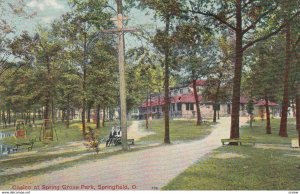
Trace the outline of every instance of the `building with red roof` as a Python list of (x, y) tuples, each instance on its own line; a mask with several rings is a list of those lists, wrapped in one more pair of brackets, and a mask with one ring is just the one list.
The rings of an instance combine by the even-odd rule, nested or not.
[[(180, 85), (176, 87), (170, 88), (170, 117), (177, 117), (192, 118), (196, 116), (196, 103), (192, 86), (192, 84), (187, 84), (183, 85)], [(162, 117), (164, 110), (164, 105), (165, 103), (164, 96), (156, 96), (151, 98), (151, 100), (146, 101), (140, 106), (139, 111), (142, 117), (150, 114), (155, 117)], [(204, 87), (206, 83), (206, 80), (197, 80), (196, 85), (198, 97), (200, 104), (200, 110), (203, 117), (212, 117), (213, 113), (213, 104), (204, 100), (201, 94)], [(219, 113), (221, 117), (228, 114), (228, 107), (225, 103), (220, 105), (220, 109)]]
[[(266, 107), (266, 101), (264, 100), (260, 100), (256, 102), (254, 106), (254, 114), (259, 117), (263, 119), (266, 118), (266, 110), (265, 105)], [(276, 103), (271, 101), (268, 101), (268, 105), (270, 110), (270, 114), (273, 116), (279, 116), (280, 114), (280, 108), (279, 104)]]
[[(170, 117), (175, 117), (192, 118), (196, 117), (196, 104), (193, 90), (191, 82), (190, 84), (180, 85), (179, 86), (170, 88)], [(150, 114), (154, 117), (160, 118), (164, 112), (164, 105), (165, 103), (164, 96), (160, 95), (155, 95), (157, 96), (152, 96), (149, 100), (144, 102), (139, 108), (139, 112), (140, 118), (144, 118), (145, 116)], [(213, 115), (213, 103), (205, 100), (201, 95), (203, 90), (206, 85), (206, 80), (197, 80), (197, 89), (198, 99), (200, 103), (200, 110), (202, 118), (211, 118)], [(231, 112), (231, 101), (227, 102), (222, 102), (220, 105), (220, 109), (218, 112), (219, 116), (229, 116)], [(240, 100), (240, 116), (247, 116), (247, 105), (250, 98), (241, 95)], [(257, 116), (261, 115), (265, 105), (265, 101), (257, 101), (253, 99), (254, 107), (255, 108), (254, 113)], [(269, 102), (269, 106), (271, 107), (271, 112), (276, 113), (279, 105), (274, 102)]]

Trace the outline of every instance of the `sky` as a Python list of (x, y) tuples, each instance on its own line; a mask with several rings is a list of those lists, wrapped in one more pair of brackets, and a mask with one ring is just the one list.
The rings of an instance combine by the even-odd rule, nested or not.
[(61, 15), (69, 10), (69, 6), (68, 5), (67, 0), (25, 0), (26, 7), (29, 11), (27, 12), (32, 13), (36, 12), (36, 15), (29, 19), (24, 19), (24, 17), (14, 18), (13, 24), (14, 23), (15, 24), (17, 32), (20, 32), (26, 30), (30, 32), (34, 31), (35, 27), (37, 24), (41, 24), (45, 25), (49, 24), (55, 19), (59, 18)]
[[(25, 19), (21, 17), (12, 19), (14, 24), (16, 27), (17, 34), (21, 33), (22, 31), (26, 30), (30, 32), (34, 32), (37, 24), (48, 25), (54, 20), (58, 18), (63, 14), (70, 10), (70, 8), (68, 4), (68, 0), (24, 0), (27, 8), (32, 12), (36, 12), (36, 15), (30, 19)], [(159, 27), (159, 23), (155, 22), (152, 15), (133, 8), (128, 15), (129, 20), (128, 27), (138, 27), (142, 25), (146, 25), (146, 28), (150, 29), (154, 29)], [(126, 34), (125, 39), (127, 48), (133, 47), (140, 44), (138, 40), (130, 35), (131, 34)], [(113, 2), (111, 6), (116, 6)], [(4, 0), (9, 1), (11, 0)]]

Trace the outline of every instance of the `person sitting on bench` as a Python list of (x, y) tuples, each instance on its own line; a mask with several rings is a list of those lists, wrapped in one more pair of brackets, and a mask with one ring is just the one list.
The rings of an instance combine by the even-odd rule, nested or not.
[(122, 136), (122, 132), (120, 128), (118, 128), (116, 132), (116, 136), (114, 137), (118, 138), (121, 138)]
[(111, 144), (117, 133), (114, 126), (113, 128), (112, 126), (111, 132), (110, 130), (109, 138), (106, 142), (106, 147), (109, 147)]

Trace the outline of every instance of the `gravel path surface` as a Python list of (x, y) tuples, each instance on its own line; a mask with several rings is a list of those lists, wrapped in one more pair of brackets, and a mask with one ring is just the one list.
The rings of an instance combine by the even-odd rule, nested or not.
[(139, 126), (143, 124), (141, 123), (145, 121), (132, 121), (132, 123), (128, 128), (128, 139), (135, 139), (135, 141), (136, 141), (142, 138), (143, 137), (154, 134), (154, 132), (141, 131)]
[[(31, 186), (31, 190), (35, 186), (40, 186), (40, 189), (47, 189), (41, 185), (54, 189), (64, 189), (66, 184), (69, 189), (111, 189), (115, 188), (147, 190), (157, 189), (161, 188), (178, 175), (191, 165), (195, 163), (213, 150), (221, 146), (220, 138), (229, 138), (230, 118), (222, 118), (213, 128), (212, 133), (202, 140), (179, 144), (162, 146), (129, 153), (121, 154), (102, 159), (97, 161), (93, 161), (74, 167), (67, 168), (63, 170), (55, 171), (50, 173), (28, 178), (21, 178), (4, 186), (0, 186), (0, 189), (10, 189), (14, 186)], [(247, 118), (240, 118), (240, 125), (246, 124)]]

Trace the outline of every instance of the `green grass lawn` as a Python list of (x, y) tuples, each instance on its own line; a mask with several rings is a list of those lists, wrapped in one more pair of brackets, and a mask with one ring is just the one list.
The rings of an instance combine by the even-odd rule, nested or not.
[(271, 122), (272, 134), (266, 134), (266, 120), (263, 121), (259, 120), (253, 123), (253, 127), (252, 129), (249, 127), (245, 127), (241, 128), (240, 133), (241, 137), (246, 136), (251, 136), (255, 137), (256, 141), (259, 143), (266, 143), (270, 144), (274, 143), (285, 144), (290, 144), (292, 138), (297, 138), (298, 134), (296, 130), (296, 123), (295, 119), (291, 118), (289, 118), (287, 123), (288, 129), (288, 136), (290, 137), (284, 138), (283, 138), (278, 135), (279, 133), (280, 119), (271, 119)]
[[(210, 123), (206, 124), (202, 124), (201, 126), (196, 126), (196, 125), (195, 121), (187, 120), (170, 120), (170, 136), (171, 142), (177, 142), (182, 141), (195, 140), (200, 139), (208, 135), (211, 131)], [(163, 142), (164, 134), (165, 133), (164, 128), (164, 122), (163, 118), (158, 120), (152, 120), (149, 129), (146, 129), (145, 123), (144, 121), (142, 127), (141, 125), (142, 130), (149, 132), (154, 132), (154, 134), (144, 137), (139, 141), (150, 142)]]
[[(38, 128), (26, 126), (27, 134), (27, 138), (22, 139), (18, 139), (14, 137), (4, 138), (3, 140), (4, 144), (10, 145), (13, 146), (17, 143), (28, 142), (31, 138), (36, 138), (37, 142), (34, 145), (34, 149), (41, 148), (46, 146), (49, 147), (53, 146), (64, 145), (68, 143), (69, 142), (79, 141), (83, 140), (81, 125), (82, 124), (78, 121), (79, 122), (73, 122), (71, 123), (69, 128), (66, 128), (64, 124), (60, 122), (54, 124), (54, 128), (56, 132), (56, 135), (54, 132), (54, 140), (52, 141), (39, 142), (41, 127), (36, 127)], [(104, 127), (99, 128), (101, 129), (96, 129), (95, 132), (96, 136), (100, 138), (106, 138), (108, 135), (110, 130), (114, 123), (112, 122), (106, 122)], [(95, 129), (96, 125), (92, 123), (87, 123), (87, 126), (90, 126)], [(5, 129), (8, 131), (14, 131), (14, 128), (9, 129), (11, 130)], [(128, 125), (132, 124), (128, 121)], [(57, 133), (57, 138), (56, 136)]]
[[(279, 119), (272, 119), (273, 134), (269, 135), (265, 134), (265, 123), (260, 121), (254, 123), (255, 127), (251, 129), (248, 127), (241, 127), (241, 136), (252, 136), (256, 138), (259, 143), (282, 145), (286, 149), (265, 149), (252, 147), (251, 145), (237, 146), (224, 146), (216, 150), (212, 153), (208, 155), (206, 159), (201, 160), (196, 164), (190, 167), (173, 180), (166, 186), (162, 189), (169, 190), (293, 190), (300, 190), (300, 159), (300, 149), (290, 149), (287, 144), (290, 144), (291, 137), (296, 137), (295, 124), (293, 124), (296, 119), (289, 119), (288, 130), (289, 138), (284, 138), (278, 137), (279, 123)], [(219, 154), (223, 154), (228, 153), (238, 154), (244, 157), (226, 158), (215, 158)]]

